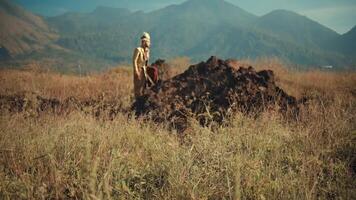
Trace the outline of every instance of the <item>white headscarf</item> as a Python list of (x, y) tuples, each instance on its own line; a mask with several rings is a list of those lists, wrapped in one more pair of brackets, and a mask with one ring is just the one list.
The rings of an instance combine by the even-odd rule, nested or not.
[(141, 38), (142, 41), (150, 41), (150, 37), (149, 33), (145, 32), (143, 32), (143, 34)]

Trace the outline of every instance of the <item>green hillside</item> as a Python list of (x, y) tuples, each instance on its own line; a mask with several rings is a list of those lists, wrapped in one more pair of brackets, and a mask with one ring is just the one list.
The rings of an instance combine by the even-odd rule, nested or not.
[(324, 43), (329, 39), (338, 36), (338, 33), (306, 17), (290, 11), (284, 10), (275, 10), (261, 17), (256, 21), (255, 26), (259, 29), (273, 35), (277, 36), (282, 39), (290, 41), (302, 45), (307, 45), (315, 47), (318, 47)]
[(45, 21), (40, 17), (33, 14), (14, 4), (7, 0), (0, 0), (0, 57), (2, 59), (42, 49), (47, 45), (54, 41), (58, 36), (52, 31), (49, 28)]
[(328, 39), (338, 37), (336, 32), (305, 17), (289, 11), (280, 10), (274, 11), (262, 17), (258, 17), (245, 11), (240, 8), (222, 0), (211, 0), (207, 1), (197, 0), (191, 0), (179, 5), (173, 5), (150, 13), (136, 12), (130, 12), (122, 9), (100, 8), (101, 12), (97, 10), (88, 14), (68, 14), (47, 19), (49, 23), (63, 35), (58, 43), (64, 47), (118, 62), (123, 61), (129, 62), (133, 48), (138, 44), (139, 34), (144, 31), (152, 33), (152, 50), (153, 58), (161, 57), (166, 58), (178, 56), (188, 56), (195, 60), (204, 59), (211, 55), (217, 55), (223, 57), (246, 58), (253, 58), (265, 56), (274, 56), (304, 65), (331, 65), (342, 66), (348, 62), (345, 56), (334, 50), (327, 51), (321, 47)]
[(278, 57), (284, 60), (303, 65), (343, 65), (345, 57), (341, 54), (329, 52), (323, 52), (319, 50), (305, 47), (305, 46), (276, 37), (249, 29), (226, 27), (218, 27), (211, 37), (186, 53), (203, 60), (206, 55), (224, 55), (225, 58), (241, 58), (274, 57)]
[[(133, 49), (139, 45), (139, 38), (144, 30), (152, 34), (152, 59), (162, 58), (167, 59), (179, 56), (188, 56), (194, 61), (203, 60), (212, 55), (228, 58), (242, 58), (277, 57), (297, 64), (314, 67), (328, 65), (340, 67), (349, 67), (356, 63), (354, 59), (354, 53), (355, 29), (344, 35), (340, 35), (334, 31), (308, 18), (290, 11), (277, 10), (260, 17), (254, 15), (238, 7), (223, 0), (189, 0), (181, 4), (169, 6), (158, 10), (146, 13), (141, 11), (133, 12), (126, 9), (99, 7), (90, 13), (67, 13), (59, 16), (47, 18), (45, 23), (39, 16), (26, 17), (29, 13), (16, 6), (2, 6), (2, 13), (11, 13), (14, 7), (23, 11), (18, 13), (16, 19), (35, 19), (33, 23), (27, 21), (27, 28), (18, 32), (24, 33), (28, 30), (39, 34), (26, 34), (30, 35), (38, 35), (37, 40), (19, 36), (4, 35), (5, 41), (15, 41), (0, 50), (0, 57), (5, 58), (11, 50), (9, 46), (15, 49), (23, 49), (22, 43), (47, 47), (29, 51), (19, 51), (22, 60), (31, 59), (41, 59), (41, 55), (54, 59), (68, 60), (68, 64), (73, 65), (73, 59), (62, 59), (77, 56), (91, 64), (99, 62), (95, 68), (99, 69), (113, 63), (130, 62)], [(5, 21), (9, 27), (15, 29), (15, 23)], [(51, 39), (54, 30), (60, 36), (56, 39)], [(9, 34), (7, 30), (1, 28), (1, 32)]]
[(336, 38), (334, 41), (330, 42), (331, 45), (328, 47), (333, 48), (337, 48), (337, 50), (347, 55), (354, 56), (356, 56), (356, 26), (355, 26), (348, 32)]

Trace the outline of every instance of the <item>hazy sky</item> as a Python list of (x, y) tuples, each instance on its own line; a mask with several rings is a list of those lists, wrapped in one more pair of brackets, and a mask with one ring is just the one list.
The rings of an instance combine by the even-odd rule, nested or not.
[[(346, 32), (356, 25), (356, 0), (226, 0), (252, 13), (260, 16), (276, 9), (284, 9), (291, 10), (317, 21), (335, 30), (340, 33), (344, 33)], [(76, 11), (89, 12), (99, 5), (117, 7), (125, 7), (131, 10), (142, 10), (149, 11), (173, 4), (184, 2), (186, 0), (15, 0), (32, 11), (44, 15), (56, 15), (68, 11)]]

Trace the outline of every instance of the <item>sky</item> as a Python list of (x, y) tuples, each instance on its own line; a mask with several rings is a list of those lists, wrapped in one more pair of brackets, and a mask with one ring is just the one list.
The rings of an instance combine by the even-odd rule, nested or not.
[[(277, 9), (284, 9), (293, 11), (312, 19), (342, 34), (348, 31), (356, 25), (356, 0), (225, 0), (240, 7), (253, 14), (260, 16)], [(187, 0), (14, 0), (35, 13), (46, 16), (52, 16), (61, 14), (70, 11), (89, 12), (93, 10), (98, 6), (103, 6), (127, 8), (131, 10), (143, 10), (147, 12), (167, 6), (171, 4), (178, 4)]]

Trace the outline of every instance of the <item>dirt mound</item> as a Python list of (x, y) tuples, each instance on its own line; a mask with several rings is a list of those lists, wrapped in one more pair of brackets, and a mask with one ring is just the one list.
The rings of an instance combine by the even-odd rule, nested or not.
[(237, 111), (256, 114), (266, 109), (273, 108), (285, 114), (297, 115), (298, 111), (298, 104), (295, 98), (287, 94), (275, 84), (273, 71), (267, 70), (256, 72), (252, 67), (235, 69), (228, 62), (212, 56), (207, 62), (202, 62), (196, 65), (192, 65), (183, 73), (161, 83), (146, 91), (144, 95), (135, 101), (132, 108), (138, 116), (147, 116), (158, 122), (170, 121), (172, 126), (179, 131), (184, 131), (188, 125), (187, 118), (192, 117), (197, 118), (202, 125), (206, 125), (212, 122), (223, 123), (225, 119), (233, 113)]

